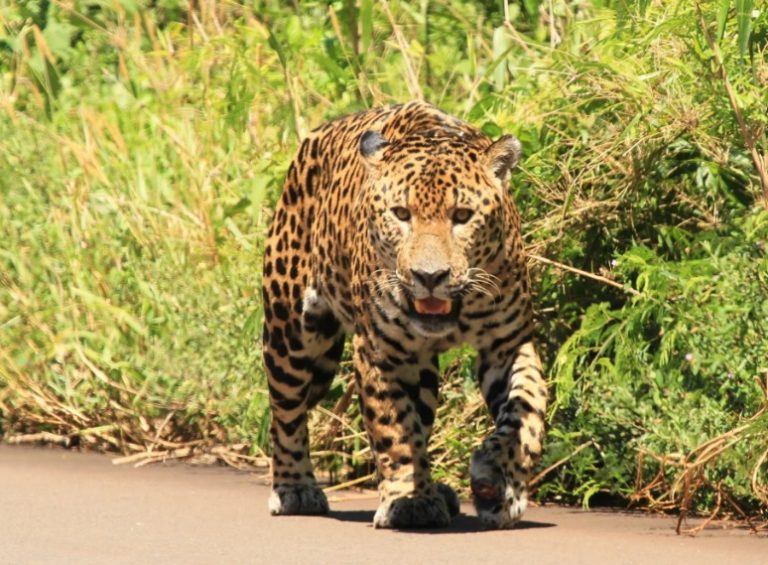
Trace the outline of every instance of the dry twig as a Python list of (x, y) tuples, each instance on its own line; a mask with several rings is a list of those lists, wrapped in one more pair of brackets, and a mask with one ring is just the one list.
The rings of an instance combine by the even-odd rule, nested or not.
[(404, 37), (392, 14), (387, 0), (381, 0), (381, 4), (392, 27), (393, 33), (397, 42), (402, 55), (406, 74), (406, 80), (410, 96), (414, 99), (423, 100), (424, 98), (423, 93), (419, 84), (418, 77), (414, 69), (413, 63), (408, 53), (408, 46)]
[(38, 432), (40, 433), (26, 434), (21, 434), (8, 437), (5, 442), (12, 445), (43, 443), (60, 445), (66, 447), (72, 446), (73, 442), (72, 436), (61, 435), (49, 432)]
[(594, 440), (590, 440), (575, 448), (574, 450), (567, 455), (546, 468), (532, 478), (529, 483), (529, 487), (532, 487), (539, 483), (548, 473), (561, 466), (571, 459), (580, 452), (586, 448), (594, 444)]
[(328, 487), (327, 487), (322, 490), (326, 493), (333, 492), (345, 489), (365, 482), (371, 480), (375, 479), (375, 473), (370, 473), (370, 474), (351, 480)]
[(641, 293), (634, 289), (621, 284), (608, 278), (586, 271), (543, 257), (529, 253), (527, 253), (527, 257), (542, 263), (554, 266), (557, 268), (577, 274), (584, 277), (589, 278), (620, 289), (635, 296), (641, 296)]

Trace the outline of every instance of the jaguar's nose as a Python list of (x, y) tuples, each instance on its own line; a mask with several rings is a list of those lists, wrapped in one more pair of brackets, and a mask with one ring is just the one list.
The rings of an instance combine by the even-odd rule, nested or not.
[(431, 292), (439, 285), (447, 279), (450, 271), (446, 269), (429, 272), (417, 269), (411, 269), (411, 272), (415, 280), (421, 284)]

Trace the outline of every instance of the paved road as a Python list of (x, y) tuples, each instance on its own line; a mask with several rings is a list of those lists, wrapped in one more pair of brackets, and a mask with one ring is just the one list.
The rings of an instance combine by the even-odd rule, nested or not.
[(0, 564), (57, 563), (140, 563), (367, 564), (453, 563), (470, 564), (632, 564), (768, 564), (768, 539), (737, 529), (709, 529), (695, 538), (674, 535), (675, 519), (605, 512), (585, 512), (561, 507), (530, 508), (521, 527), (512, 531), (482, 532), (468, 504), (449, 530), (436, 532), (400, 532), (375, 530), (370, 526), (376, 501), (369, 496), (346, 492), (331, 498), (332, 513), (327, 517), (269, 517), (266, 505), (268, 490), (261, 477), (220, 468), (184, 466), (150, 466), (139, 469), (113, 465), (106, 456), (53, 449), (0, 446)]

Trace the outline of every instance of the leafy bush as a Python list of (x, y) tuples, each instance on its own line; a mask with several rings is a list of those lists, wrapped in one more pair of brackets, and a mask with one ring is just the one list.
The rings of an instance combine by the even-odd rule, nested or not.
[[(557, 402), (554, 419), (578, 435), (569, 437), (568, 442), (590, 440), (595, 449), (581, 453), (573, 469), (591, 467), (596, 477), (594, 485), (628, 497), (653, 481), (661, 470), (674, 477), (683, 457), (708, 440), (732, 430), (761, 409), (767, 400), (768, 310), (768, 260), (765, 249), (768, 238), (768, 213), (763, 211), (747, 217), (723, 234), (707, 232), (674, 243), (685, 255), (676, 261), (664, 259), (647, 247), (637, 247), (617, 257), (615, 274), (633, 282), (640, 294), (616, 309), (603, 302), (588, 307), (580, 326), (561, 347), (556, 362)], [(749, 475), (766, 448), (750, 431), (707, 469), (707, 480), (726, 489), (741, 501), (749, 498), (750, 486), (736, 478), (740, 472)], [(543, 488), (568, 495), (578, 474), (565, 467), (557, 479)], [(700, 502), (702, 509), (713, 502), (709, 491)], [(657, 492), (665, 485), (658, 485), (644, 496), (670, 494)], [(647, 459), (640, 468), (637, 461)]]

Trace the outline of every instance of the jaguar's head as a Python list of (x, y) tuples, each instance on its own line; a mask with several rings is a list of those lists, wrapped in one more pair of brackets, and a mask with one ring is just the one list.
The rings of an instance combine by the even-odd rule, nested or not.
[(479, 136), (469, 140), (454, 129), (410, 136), (390, 142), (377, 132), (368, 131), (360, 138), (360, 152), (369, 170), (369, 234), (381, 265), (376, 275), (378, 292), (391, 292), (410, 317), (419, 332), (430, 337), (449, 333), (456, 325), (464, 296), (477, 292), (493, 294), (499, 291), (494, 273), (502, 255), (506, 235), (505, 204), (509, 173), (519, 161), (521, 144), (513, 136), (504, 136), (492, 144)]

